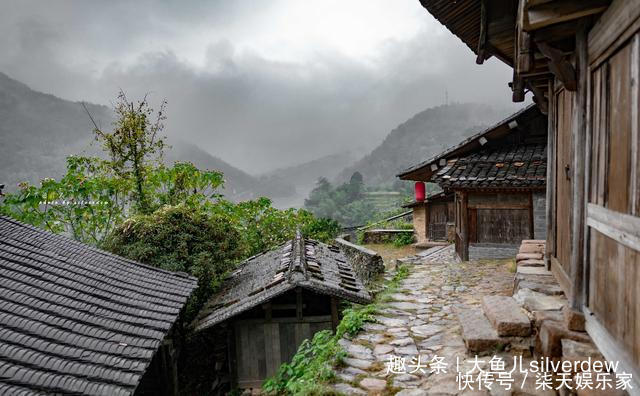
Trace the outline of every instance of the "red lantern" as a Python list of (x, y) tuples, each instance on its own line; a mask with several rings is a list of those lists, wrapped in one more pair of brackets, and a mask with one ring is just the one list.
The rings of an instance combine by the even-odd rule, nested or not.
[(415, 183), (415, 197), (416, 201), (421, 202), (425, 201), (425, 183), (420, 181), (419, 181)]

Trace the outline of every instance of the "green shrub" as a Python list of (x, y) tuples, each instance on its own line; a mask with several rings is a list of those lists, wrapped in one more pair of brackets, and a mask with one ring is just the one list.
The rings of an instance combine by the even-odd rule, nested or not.
[(413, 233), (405, 232), (399, 234), (395, 237), (393, 241), (393, 245), (396, 247), (400, 247), (412, 244), (414, 241), (414, 237)]
[(387, 295), (396, 291), (401, 281), (409, 275), (409, 269), (405, 266), (399, 266), (392, 279), (386, 282), (383, 293), (376, 298), (376, 302), (365, 306), (355, 305), (343, 311), (343, 317), (334, 334), (327, 330), (316, 333), (311, 341), (305, 339), (290, 363), (283, 363), (275, 376), (264, 382), (263, 389), (267, 394), (278, 395), (290, 394), (299, 395), (323, 395), (332, 393), (328, 385), (334, 378), (334, 368), (340, 365), (346, 354), (343, 348), (337, 342), (346, 335), (355, 336), (363, 327), (366, 322), (373, 320), (373, 315), (377, 311), (379, 302), (383, 301)]
[(105, 249), (115, 254), (156, 267), (171, 271), (185, 272), (198, 278), (198, 287), (189, 300), (186, 311), (187, 320), (193, 318), (198, 310), (216, 289), (223, 277), (241, 257), (240, 235), (224, 217), (213, 216), (199, 208), (182, 205), (177, 206), (166, 206), (148, 215), (139, 215), (132, 217), (116, 228), (107, 238), (104, 244)]

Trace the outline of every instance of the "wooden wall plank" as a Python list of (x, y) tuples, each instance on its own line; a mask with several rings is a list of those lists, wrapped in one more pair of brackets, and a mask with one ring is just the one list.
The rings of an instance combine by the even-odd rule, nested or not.
[(555, 168), (556, 146), (555, 140), (556, 136), (555, 127), (556, 97), (554, 94), (553, 81), (550, 81), (548, 86), (549, 108), (549, 113), (547, 119), (548, 126), (547, 131), (548, 136), (547, 141), (547, 173), (546, 178), (547, 182), (546, 195), (546, 213), (545, 217), (547, 226), (545, 257), (547, 269), (551, 268), (551, 262), (550, 258), (555, 255), (555, 216), (555, 208), (556, 174)]
[(631, 45), (626, 45), (609, 59), (609, 90), (607, 94), (609, 98), (615, 98), (615, 105), (610, 106), (609, 131), (609, 165), (607, 179), (608, 183), (607, 207), (618, 212), (630, 213), (630, 196), (631, 138), (631, 117), (630, 106), (631, 102), (630, 89), (631, 83), (630, 75)]

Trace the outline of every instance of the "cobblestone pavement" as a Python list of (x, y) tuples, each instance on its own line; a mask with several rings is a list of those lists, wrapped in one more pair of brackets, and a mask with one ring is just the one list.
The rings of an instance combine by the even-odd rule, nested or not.
[[(381, 303), (374, 322), (365, 324), (365, 329), (352, 339), (344, 339), (340, 342), (349, 355), (345, 360), (346, 366), (337, 371), (338, 382), (334, 385), (337, 391), (345, 394), (366, 395), (423, 395), (442, 394), (446, 395), (465, 394), (484, 395), (490, 392), (459, 392), (456, 380), (456, 356), (468, 368), (471, 357), (467, 354), (455, 312), (459, 308), (480, 306), (481, 296), (491, 294), (501, 294), (510, 295), (513, 284), (513, 273), (509, 272), (506, 261), (459, 262), (454, 259), (453, 246), (443, 247), (433, 248), (426, 252), (401, 261), (410, 265), (410, 274), (401, 284), (400, 288)], [(429, 373), (429, 367), (424, 374), (416, 366), (418, 355), (423, 366), (435, 356), (442, 357), (449, 366), (448, 373)], [(405, 357), (405, 370), (397, 369), (395, 374), (388, 371), (390, 358)], [(490, 394), (507, 395), (512, 393), (495, 391)]]

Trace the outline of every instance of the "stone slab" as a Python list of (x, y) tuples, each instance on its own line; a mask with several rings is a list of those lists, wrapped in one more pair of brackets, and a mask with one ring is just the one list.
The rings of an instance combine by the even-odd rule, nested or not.
[(499, 344), (500, 340), (496, 331), (491, 325), (489, 321), (479, 309), (462, 310), (457, 314), (462, 328), (462, 336), (468, 350), (472, 352), (484, 352), (492, 350)]
[(536, 267), (518, 266), (517, 270), (517, 274), (530, 275), (545, 275), (552, 276), (552, 273), (549, 271), (544, 267)]
[(543, 322), (540, 328), (536, 348), (539, 354), (546, 357), (562, 357), (562, 339), (569, 339), (580, 342), (591, 342), (590, 337), (585, 333), (572, 331), (566, 328), (563, 322), (549, 320)]
[(377, 378), (368, 377), (360, 380), (359, 386), (371, 392), (381, 392), (385, 389), (387, 385), (387, 381)]
[(563, 308), (563, 312), (564, 320), (565, 324), (569, 330), (585, 332), (585, 318), (583, 313), (572, 309), (568, 305)]
[(531, 259), (542, 260), (543, 258), (543, 254), (541, 253), (520, 253), (516, 255), (516, 261), (526, 260)]
[(518, 253), (543, 253), (545, 249), (544, 245), (542, 244), (521, 244), (520, 248)]
[(543, 267), (545, 266), (545, 262), (543, 260), (539, 259), (526, 259), (524, 260), (518, 261), (518, 266), (531, 267)]
[(529, 317), (522, 311), (522, 309), (512, 297), (495, 295), (496, 296), (487, 296), (483, 297), (482, 305), (485, 315), (496, 331), (499, 336), (527, 336), (531, 334), (531, 325)]

